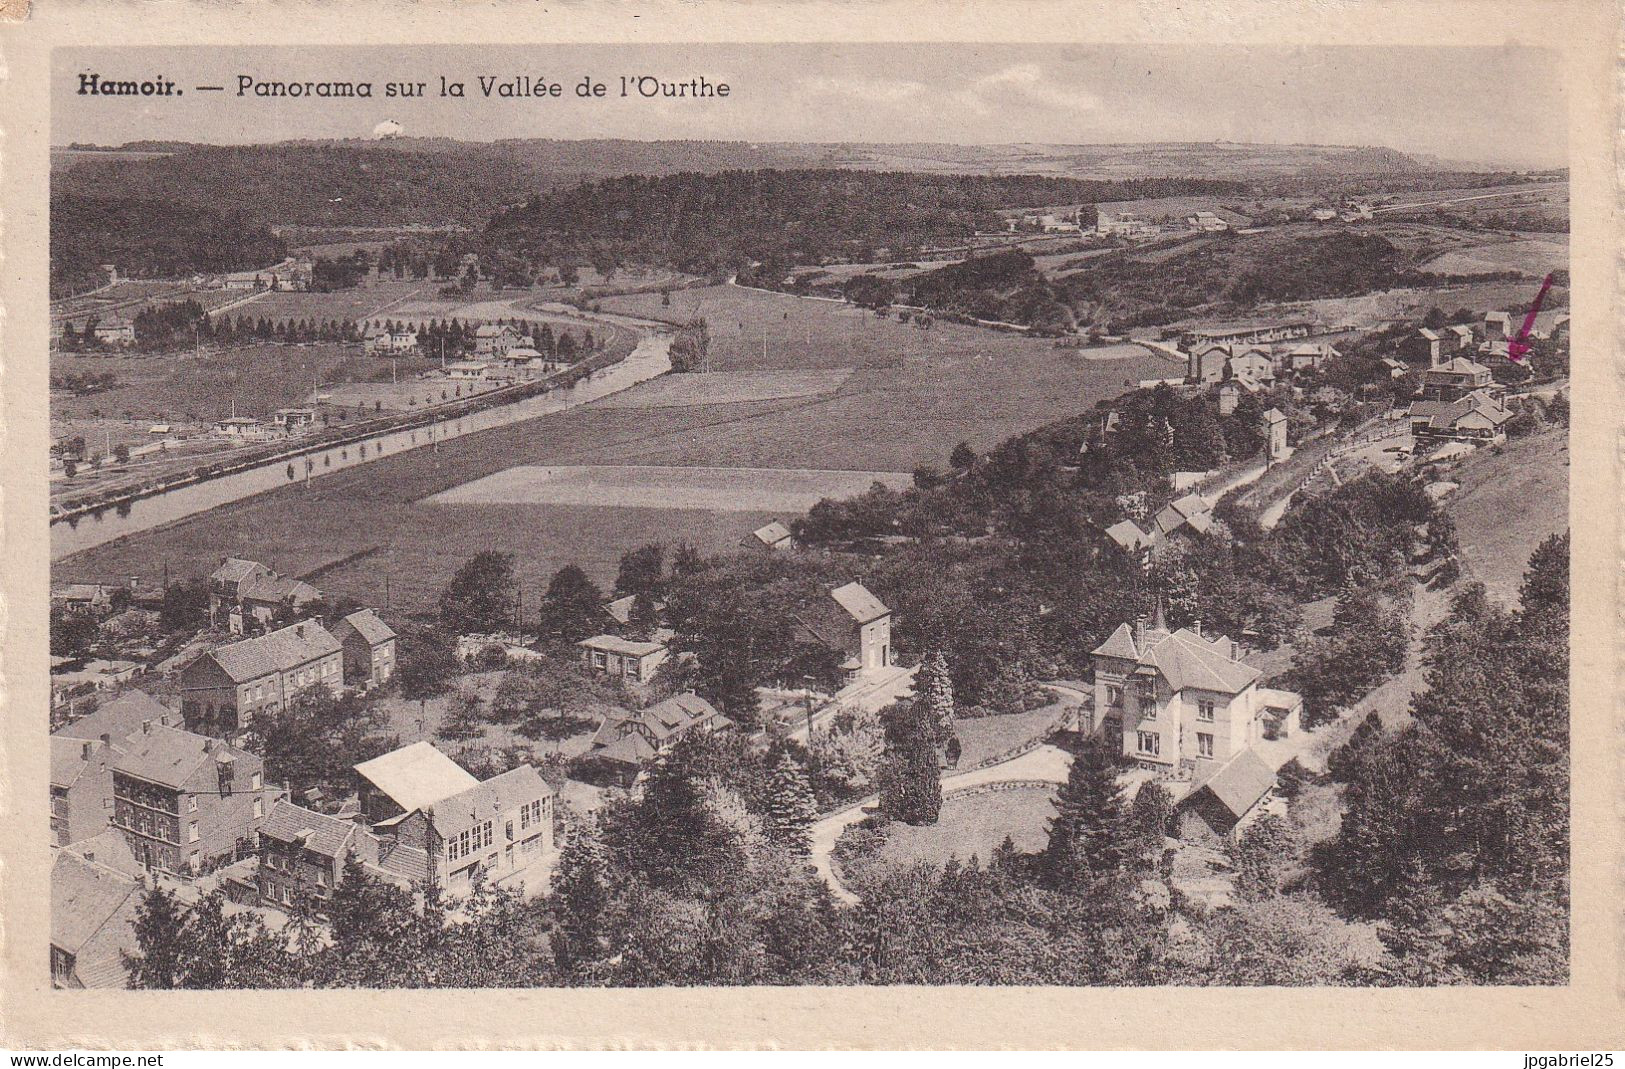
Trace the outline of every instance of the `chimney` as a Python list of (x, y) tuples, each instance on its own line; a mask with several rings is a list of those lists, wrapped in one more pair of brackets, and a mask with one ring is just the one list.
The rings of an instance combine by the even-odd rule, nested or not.
[(137, 589), (139, 581), (139, 576), (131, 575), (128, 580), (129, 589), (133, 591)]
[(1200, 617), (1197, 617), (1193, 622), (1193, 628), (1194, 632), (1198, 637), (1202, 637), (1202, 621)]
[(203, 745), (203, 752), (206, 754), (213, 752), (215, 745), (215, 739), (205, 737)]
[(142, 720), (142, 727), (141, 729), (143, 734), (151, 734), (152, 721), (150, 719)]
[(299, 623), (295, 627), (297, 637), (303, 638), (305, 634), (305, 627), (303, 623)]
[(95, 746), (94, 742), (88, 741), (82, 742), (82, 760), (89, 762), (93, 755)]
[(101, 743), (105, 746), (110, 746), (111, 738), (109, 733), (102, 733), (100, 736)]

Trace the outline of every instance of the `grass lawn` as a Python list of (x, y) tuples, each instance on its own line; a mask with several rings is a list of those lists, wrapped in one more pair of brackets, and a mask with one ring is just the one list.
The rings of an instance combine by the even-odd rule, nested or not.
[(879, 860), (902, 866), (923, 863), (940, 866), (954, 856), (967, 863), (974, 854), (985, 865), (995, 850), (1009, 835), (1019, 851), (1036, 851), (1047, 843), (1049, 821), (1054, 815), (1054, 790), (1035, 787), (945, 799), (937, 824), (921, 828), (897, 823), (886, 826), (887, 841), (879, 853)]
[(1030, 740), (1041, 736), (1061, 714), (1061, 705), (1048, 705), (1032, 711), (979, 718), (956, 718), (955, 729), (962, 746), (959, 768), (969, 770), (985, 760), (1006, 752)]
[(263, 317), (274, 322), (279, 321), (309, 319), (319, 322), (328, 320), (360, 322), (376, 315), (385, 314), (390, 307), (415, 295), (434, 296), (440, 285), (428, 280), (396, 280), (390, 279), (369, 279), (365, 286), (328, 293), (279, 291), (267, 294), (228, 313), (256, 319)]
[[(122, 416), (126, 411), (141, 421), (213, 421), (235, 412), (240, 416), (265, 417), (278, 408), (307, 403), (316, 382), (359, 381), (390, 374), (389, 362), (362, 357), (355, 346), (327, 342), (290, 345), (259, 343), (205, 351), (198, 356), (189, 348), (162, 354), (103, 357), (52, 354), (52, 373), (113, 373), (119, 384), (112, 389), (75, 397), (62, 396), (52, 402), (52, 417), (58, 420), (83, 418), (98, 412), (107, 416)], [(402, 361), (402, 375), (426, 365), (416, 361)]]
[(439, 728), (455, 704), (466, 694), (476, 694), (488, 705), (506, 673), (505, 669), (468, 674), (457, 678), (446, 693), (422, 703), (392, 695), (379, 700), (378, 706), (389, 719), (389, 731), (398, 736), (403, 746), (424, 739), (445, 747), (484, 745), (499, 749), (517, 746), (534, 748), (538, 754), (559, 753), (570, 758), (586, 751), (601, 718), (602, 713), (583, 714), (579, 731), (558, 740), (546, 739), (533, 741), (514, 731), (512, 725), (486, 723), (480, 737), (463, 742), (449, 743), (438, 739)]
[(1443, 502), (1456, 520), (1461, 551), (1471, 577), (1483, 582), (1490, 593), (1509, 605), (1515, 604), (1530, 555), (1545, 538), (1568, 529), (1569, 442), (1565, 428), (1557, 427), (1531, 437), (1511, 440), (1498, 452), (1494, 449), (1481, 450), (1464, 460), (1447, 478), (1460, 484), (1460, 488)]
[[(552, 572), (573, 561), (602, 583), (613, 579), (620, 554), (648, 541), (691, 542), (703, 551), (724, 551), (757, 526), (785, 515), (562, 505), (428, 505), (423, 498), (518, 465), (665, 465), (728, 468), (794, 468), (905, 472), (924, 462), (945, 468), (948, 454), (960, 440), (981, 452), (1013, 435), (1088, 409), (1127, 388), (1126, 382), (1166, 372), (1168, 361), (1145, 353), (1133, 359), (1100, 361), (1032, 339), (943, 324), (927, 333), (875, 320), (926, 346), (899, 368), (860, 366), (833, 395), (652, 410), (591, 405), (454, 440), (440, 450), (403, 453), (311, 484), (271, 492), (58, 561), (54, 578), (63, 581), (125, 580), (130, 575), (205, 575), (228, 553), (259, 559), (287, 574), (299, 574), (323, 560), (380, 546), (379, 552), (321, 577), (321, 587), (381, 606), (387, 576), (393, 608), (425, 606), (436, 598), (457, 566), (488, 547), (514, 553), (527, 605), (533, 607)], [(831, 344), (825, 351), (804, 354), (812, 367), (853, 367), (863, 356)], [(710, 290), (756, 306), (827, 305), (721, 287)], [(698, 290), (673, 293), (674, 307)], [(622, 311), (660, 311), (658, 293), (647, 308)], [(637, 300), (613, 297), (604, 306)]]

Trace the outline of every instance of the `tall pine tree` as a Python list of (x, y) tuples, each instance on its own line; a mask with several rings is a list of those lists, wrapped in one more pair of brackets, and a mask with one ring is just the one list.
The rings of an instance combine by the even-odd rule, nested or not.
[(1057, 813), (1052, 822), (1047, 849), (1043, 856), (1043, 869), (1048, 880), (1057, 887), (1074, 890), (1091, 890), (1116, 878), (1123, 870), (1132, 834), (1125, 817), (1122, 793), (1117, 781), (1121, 757), (1101, 736), (1094, 736), (1074, 755), (1066, 783), (1060, 788), (1054, 803)]
[(769, 839), (800, 858), (810, 854), (810, 828), (816, 816), (817, 809), (805, 769), (787, 750), (782, 749), (770, 775), (763, 819), (764, 828)]
[(942, 800), (936, 729), (925, 701), (895, 702), (881, 713), (885, 736), (885, 749), (879, 774), (881, 811), (889, 818), (914, 825), (934, 824), (938, 818)]
[(922, 662), (917, 679), (920, 699), (928, 709), (939, 745), (945, 744), (954, 734), (955, 705), (952, 682), (946, 659), (941, 650), (936, 650)]

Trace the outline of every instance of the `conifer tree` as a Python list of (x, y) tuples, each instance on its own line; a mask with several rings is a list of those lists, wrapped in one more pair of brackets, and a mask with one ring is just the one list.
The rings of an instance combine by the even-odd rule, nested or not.
[(160, 888), (153, 888), (144, 895), (138, 908), (134, 929), (139, 953), (120, 952), (123, 962), (129, 973), (129, 987), (139, 989), (175, 989), (180, 978), (182, 963), (182, 929), (184, 920), (182, 907), (173, 894)]
[(940, 768), (937, 751), (936, 731), (925, 702), (896, 702), (881, 713), (885, 739), (885, 749), (879, 775), (881, 811), (892, 819), (915, 825), (935, 824), (941, 805)]
[(952, 682), (946, 659), (941, 650), (936, 650), (921, 663), (918, 677), (919, 697), (928, 709), (936, 735), (937, 742), (944, 745), (954, 734), (955, 703)]
[(798, 857), (808, 856), (811, 847), (809, 835), (817, 810), (805, 768), (785, 749), (779, 755), (770, 775), (763, 822), (768, 838)]
[(1128, 837), (1121, 791), (1116, 780), (1120, 758), (1100, 736), (1091, 737), (1073, 758), (1066, 783), (1060, 788), (1054, 803), (1058, 812), (1053, 819), (1043, 865), (1046, 876), (1055, 886), (1075, 890), (1090, 890), (1119, 875), (1124, 865)]

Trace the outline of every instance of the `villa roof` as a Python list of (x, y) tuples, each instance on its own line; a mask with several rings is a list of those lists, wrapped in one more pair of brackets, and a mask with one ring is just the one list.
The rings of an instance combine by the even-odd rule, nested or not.
[(841, 608), (860, 624), (865, 624), (890, 614), (890, 610), (877, 598), (861, 584), (857, 582), (852, 582), (831, 590), (830, 595)]
[(289, 670), (340, 651), (341, 647), (337, 639), (317, 622), (307, 621), (259, 636), (220, 647), (205, 655), (212, 658), (235, 682), (242, 683), (278, 672)]
[(309, 583), (271, 573), (255, 573), (238, 583), (238, 597), (265, 602), (291, 602), (295, 604), (316, 600), (321, 597), (320, 591)]
[(371, 646), (375, 647), (397, 637), (396, 633), (371, 609), (361, 609), (342, 618), (342, 622), (350, 626)]
[(1470, 374), (1489, 373), (1489, 369), (1473, 360), (1462, 357), (1453, 357), (1452, 359), (1428, 370), (1433, 373), (1442, 372), (1454, 374)]
[(70, 788), (91, 765), (85, 756), (85, 746), (100, 746), (99, 742), (62, 736), (52, 736), (51, 741), (50, 766), (50, 783), (52, 787)]
[(773, 521), (753, 531), (751, 536), (764, 545), (774, 545), (791, 537), (791, 532), (782, 522)]
[(524, 764), (514, 769), (474, 785), (456, 794), (434, 802), (430, 808), (435, 831), (444, 838), (455, 835), (486, 819), (502, 814), (528, 801), (551, 796), (555, 793), (532, 765)]
[(105, 733), (116, 745), (131, 734), (139, 732), (143, 721), (151, 721), (155, 724), (163, 723), (166, 718), (180, 719), (176, 713), (140, 689), (131, 689), (123, 692), (91, 713), (53, 732), (54, 737), (74, 739), (95, 740)]
[(135, 949), (136, 941), (132, 923), (135, 910), (133, 901), (143, 886), (130, 876), (67, 851), (58, 852), (51, 871), (51, 945), (75, 956), (75, 972), (85, 987), (124, 987), (127, 974), (118, 951)]
[(254, 561), (244, 559), (227, 557), (223, 560), (221, 565), (209, 577), (213, 580), (228, 582), (240, 582), (257, 573), (270, 571), (265, 566)]
[(1135, 644), (1132, 630), (1127, 623), (1119, 625), (1108, 639), (1091, 652), (1095, 655), (1106, 656), (1138, 661), (1140, 654)]
[(1232, 816), (1239, 819), (1252, 809), (1276, 783), (1276, 773), (1250, 747), (1242, 750), (1217, 769), (1192, 794), (1205, 790), (1212, 794)]
[(259, 829), (260, 835), (284, 843), (294, 843), (304, 834), (304, 848), (334, 859), (341, 858), (358, 827), (352, 822), (345, 821), (307, 809), (285, 800), (277, 800)]
[(1106, 535), (1126, 550), (1137, 550), (1153, 543), (1155, 539), (1143, 531), (1131, 520), (1125, 519), (1105, 529)]
[(1173, 691), (1192, 688), (1232, 694), (1239, 693), (1258, 679), (1261, 673), (1255, 668), (1230, 656), (1236, 647), (1231, 641), (1222, 637), (1210, 640), (1187, 629), (1172, 631), (1148, 630), (1137, 636), (1129, 624), (1121, 624), (1092, 654), (1135, 661), (1162, 674)]
[(101, 832), (62, 847), (61, 851), (133, 878), (141, 878), (145, 870), (137, 860), (122, 832), (109, 826)]
[(624, 656), (645, 657), (666, 649), (664, 643), (649, 641), (635, 641), (608, 634), (602, 634), (578, 642), (577, 645), (587, 649), (612, 653)]
[(356, 765), (355, 770), (408, 813), (424, 808), (475, 786), (478, 782), (474, 777), (427, 741), (420, 741)]
[(123, 753), (116, 758), (113, 768), (118, 772), (175, 789), (186, 788), (206, 761), (230, 762), (246, 753), (210, 737), (167, 726), (153, 725), (149, 730), (136, 732), (127, 739)]

